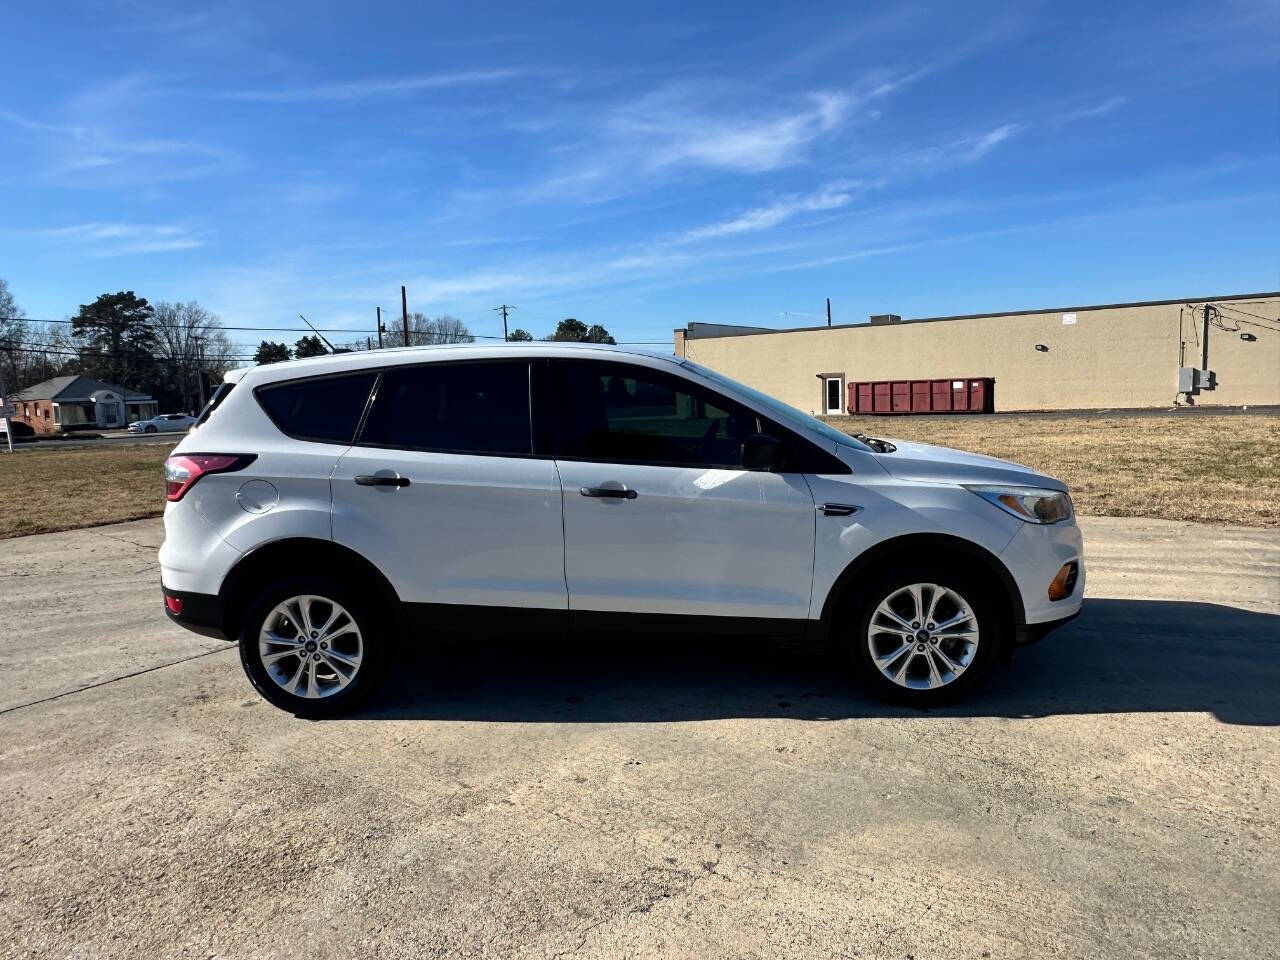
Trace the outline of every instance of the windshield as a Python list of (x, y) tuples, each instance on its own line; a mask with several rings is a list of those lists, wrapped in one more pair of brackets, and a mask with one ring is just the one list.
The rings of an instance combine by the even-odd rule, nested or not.
[(775, 398), (692, 361), (684, 360), (683, 366), (718, 384), (728, 387), (746, 397), (761, 410), (765, 411), (785, 425), (799, 427), (812, 431), (837, 444), (861, 450), (871, 450), (869, 446), (854, 437), (842, 432), (810, 415)]

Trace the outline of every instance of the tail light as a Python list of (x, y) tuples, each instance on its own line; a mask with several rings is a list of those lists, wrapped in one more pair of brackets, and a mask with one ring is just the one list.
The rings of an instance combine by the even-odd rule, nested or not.
[(201, 477), (209, 474), (231, 472), (241, 470), (256, 459), (256, 455), (232, 454), (193, 454), (171, 455), (165, 462), (165, 487), (166, 499), (171, 502), (179, 501), (185, 494)]

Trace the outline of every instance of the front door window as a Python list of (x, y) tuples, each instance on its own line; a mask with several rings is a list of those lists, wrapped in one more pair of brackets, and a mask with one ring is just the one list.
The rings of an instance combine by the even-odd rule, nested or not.
[(644, 368), (620, 364), (594, 362), (578, 363), (562, 363), (558, 389), (565, 394), (559, 408), (567, 414), (559, 434), (558, 456), (587, 461), (709, 468), (742, 468), (744, 441), (761, 431), (761, 419), (750, 411), (682, 379)]

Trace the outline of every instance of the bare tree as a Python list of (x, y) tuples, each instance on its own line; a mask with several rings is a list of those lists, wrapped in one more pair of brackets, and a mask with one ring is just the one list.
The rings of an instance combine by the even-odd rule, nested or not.
[(410, 319), (409, 344), (415, 345), (469, 343), (474, 342), (475, 338), (462, 320), (447, 314), (431, 319), (421, 313), (412, 313)]
[(5, 372), (11, 389), (17, 389), (21, 380), (21, 365), (24, 354), (21, 348), (25, 345), (28, 324), (24, 323), (20, 318), (20, 309), (16, 304), (5, 280), (0, 277), (0, 349), (3, 353), (0, 362), (5, 364)]
[(152, 324), (155, 333), (156, 353), (165, 368), (164, 389), (156, 392), (169, 394), (170, 401), (188, 410), (195, 410), (201, 394), (198, 377), (205, 377), (205, 396), (210, 385), (219, 382), (226, 371), (235, 365), (234, 348), (216, 315), (192, 301), (173, 303), (161, 302), (154, 305)]
[(52, 377), (75, 371), (79, 365), (75, 362), (77, 346), (71, 337), (69, 325), (62, 323), (25, 323), (21, 332), (21, 349), (10, 351), (11, 366), (7, 365), (7, 374), (17, 369), (11, 385), (14, 389), (28, 387)]

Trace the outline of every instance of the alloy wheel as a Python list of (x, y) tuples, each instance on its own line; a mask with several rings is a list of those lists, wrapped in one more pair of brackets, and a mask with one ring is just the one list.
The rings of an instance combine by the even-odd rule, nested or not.
[(869, 621), (866, 640), (872, 661), (884, 676), (900, 687), (925, 690), (944, 687), (958, 679), (973, 662), (979, 643), (979, 624), (970, 604), (954, 589), (932, 583), (918, 583), (894, 589), (878, 604)]
[(363, 637), (355, 618), (341, 605), (323, 596), (306, 594), (288, 598), (275, 606), (264, 620), (259, 635), (259, 658), (266, 673), (274, 683), (289, 694), (306, 699), (321, 699), (337, 693), (351, 684), (359, 672), (364, 655)]

